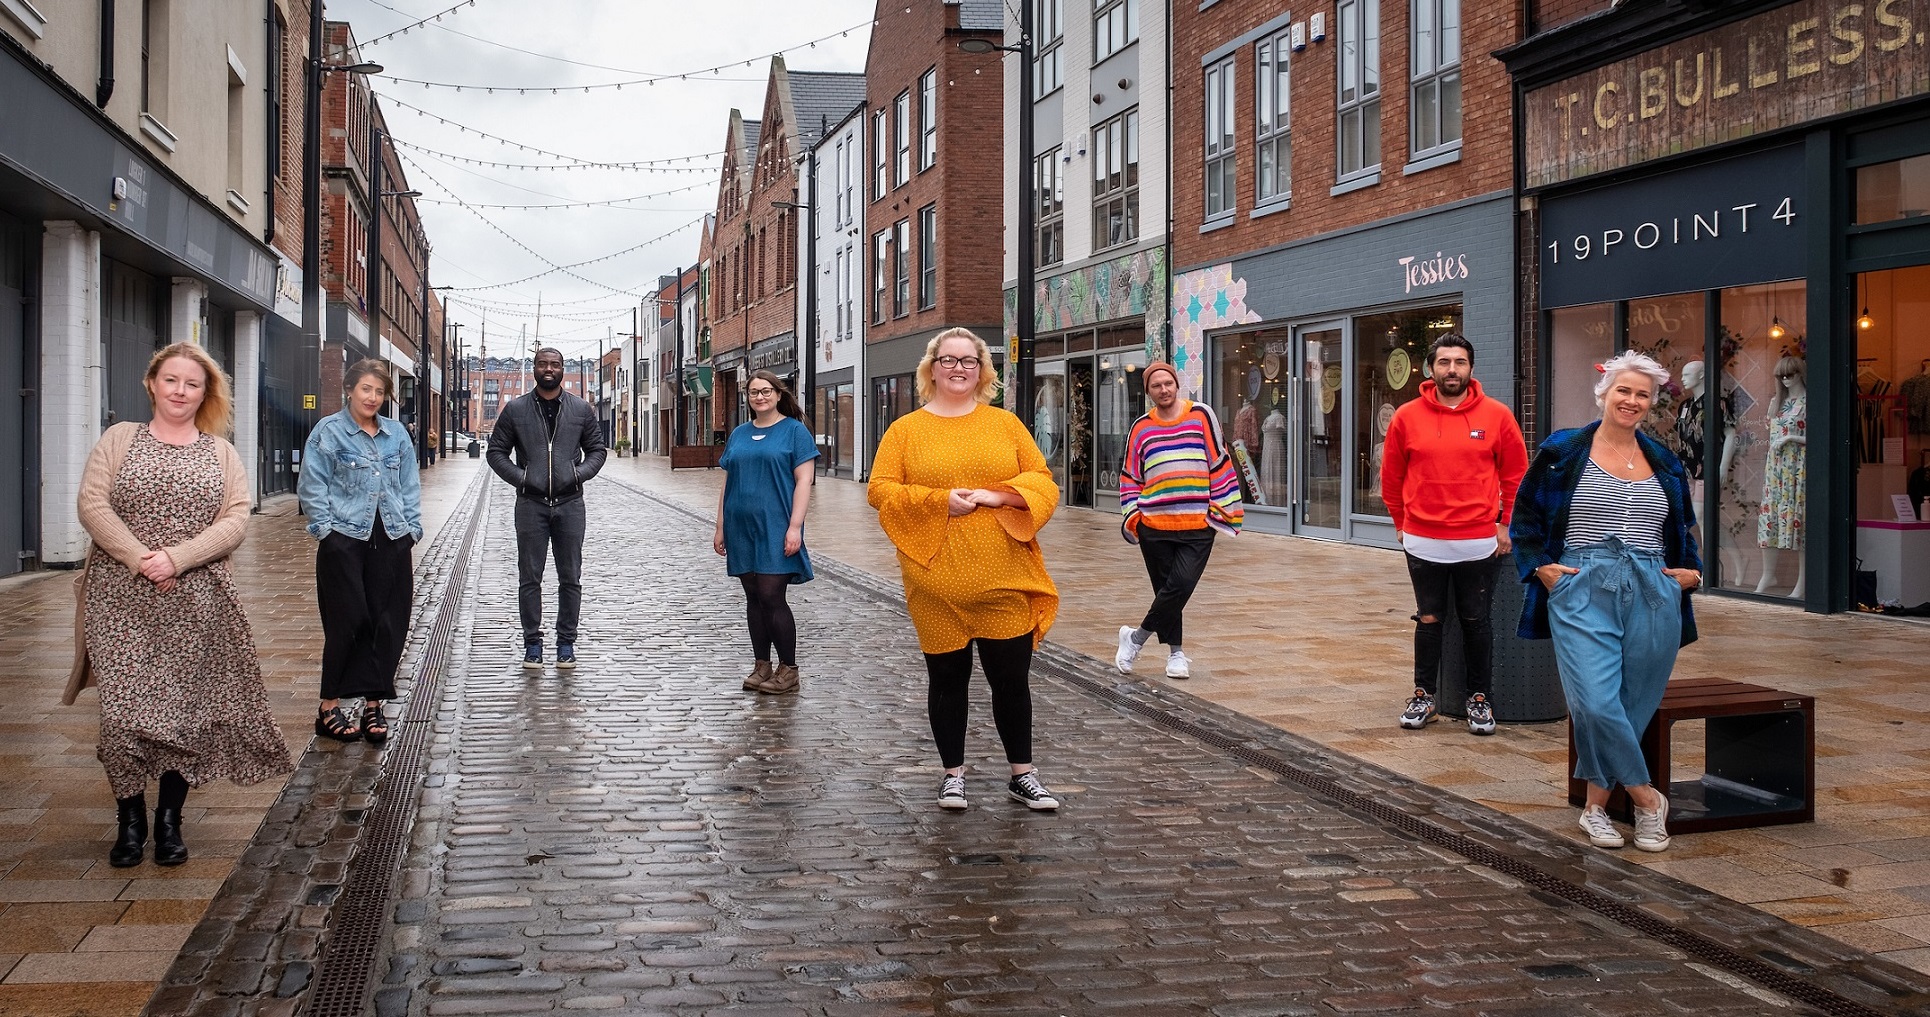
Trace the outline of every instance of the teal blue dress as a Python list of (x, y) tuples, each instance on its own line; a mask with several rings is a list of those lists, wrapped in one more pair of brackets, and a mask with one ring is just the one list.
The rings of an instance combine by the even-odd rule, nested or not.
[(728, 575), (788, 575), (790, 584), (803, 583), (813, 578), (807, 551), (802, 546), (796, 555), (784, 555), (784, 542), (794, 504), (796, 467), (819, 456), (812, 433), (804, 424), (787, 416), (765, 429), (748, 422), (737, 427), (730, 436), (720, 463), (726, 474), (723, 520)]

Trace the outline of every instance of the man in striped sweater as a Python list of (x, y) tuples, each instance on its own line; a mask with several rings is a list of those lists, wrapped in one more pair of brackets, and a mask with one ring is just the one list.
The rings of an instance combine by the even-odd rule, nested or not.
[(1124, 538), (1140, 547), (1154, 592), (1154, 601), (1139, 626), (1121, 626), (1114, 666), (1122, 673), (1131, 674), (1134, 661), (1148, 640), (1156, 635), (1170, 650), (1165, 672), (1168, 678), (1190, 678), (1190, 660), (1182, 649), (1182, 612), (1204, 572), (1217, 531), (1236, 536), (1244, 516), (1235, 464), (1211, 408), (1180, 397), (1177, 372), (1170, 364), (1155, 361), (1142, 372), (1145, 389), (1155, 406), (1130, 428), (1120, 476), (1120, 497)]

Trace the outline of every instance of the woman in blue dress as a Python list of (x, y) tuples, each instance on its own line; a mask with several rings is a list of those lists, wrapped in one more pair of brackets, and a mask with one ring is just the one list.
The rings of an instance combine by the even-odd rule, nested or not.
[[(813, 434), (803, 422), (803, 413), (790, 390), (770, 371), (755, 371), (745, 389), (754, 419), (734, 429), (719, 465), (726, 471), (713, 540), (714, 551), (726, 557), (728, 574), (739, 578), (746, 593), (748, 627), (756, 664), (743, 683), (743, 689), (774, 695), (795, 694), (800, 684), (796, 658), (796, 623), (786, 599), (787, 586), (814, 578), (802, 535), (818, 453)], [(775, 668), (770, 660), (773, 647), (779, 656)]]

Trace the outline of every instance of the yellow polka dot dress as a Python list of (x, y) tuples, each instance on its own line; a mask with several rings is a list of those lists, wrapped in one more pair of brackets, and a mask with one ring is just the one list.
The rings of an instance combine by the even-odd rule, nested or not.
[[(921, 409), (897, 419), (879, 442), (867, 494), (897, 552), (909, 611), (925, 654), (957, 651), (974, 638), (1009, 639), (1031, 632), (1035, 645), (1044, 638), (1056, 615), (1059, 598), (1036, 537), (1058, 506), (1059, 490), (1033, 438), (1016, 416), (1004, 410), (982, 405), (962, 417), (942, 417)], [(993, 490), (1020, 495), (1025, 507), (980, 508), (959, 517), (947, 515), (948, 493), (955, 488)]]

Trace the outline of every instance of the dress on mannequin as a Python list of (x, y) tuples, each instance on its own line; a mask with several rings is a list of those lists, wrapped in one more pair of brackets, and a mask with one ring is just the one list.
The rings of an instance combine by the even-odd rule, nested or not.
[(1285, 505), (1288, 501), (1288, 459), (1286, 433), (1288, 428), (1287, 420), (1277, 405), (1260, 426), (1264, 436), (1260, 467), (1262, 491), (1266, 504)]
[(1806, 393), (1803, 361), (1793, 357), (1784, 357), (1776, 364), (1777, 391), (1768, 408), (1770, 447), (1765, 465), (1763, 499), (1758, 514), (1758, 543), (1764, 553), (1764, 572), (1755, 592), (1766, 593), (1775, 581), (1782, 550), (1795, 551), (1798, 565), (1795, 583), (1788, 596), (1802, 598), (1805, 589), (1804, 534), (1804, 497), (1806, 481)]

